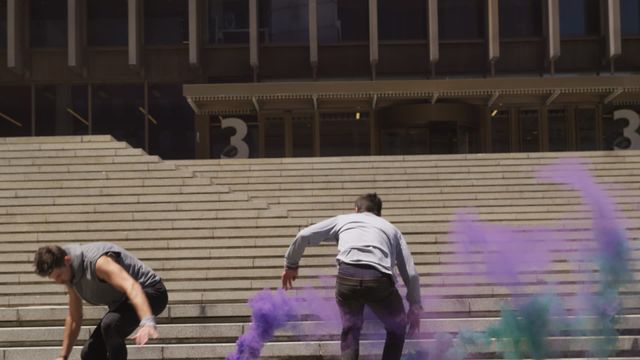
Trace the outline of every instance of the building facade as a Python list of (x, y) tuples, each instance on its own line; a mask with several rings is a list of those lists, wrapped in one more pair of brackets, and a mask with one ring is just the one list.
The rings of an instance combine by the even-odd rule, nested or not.
[(166, 158), (272, 157), (598, 150), (640, 148), (640, 0), (0, 0), (0, 136), (108, 134)]

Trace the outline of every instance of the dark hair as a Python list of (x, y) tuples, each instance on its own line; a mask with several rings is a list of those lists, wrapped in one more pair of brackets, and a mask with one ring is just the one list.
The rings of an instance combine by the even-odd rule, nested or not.
[(378, 216), (381, 216), (382, 205), (382, 201), (376, 193), (367, 193), (357, 198), (355, 202), (356, 211), (360, 213), (361, 212), (369, 212), (374, 214)]
[(37, 251), (34, 258), (34, 262), (35, 272), (40, 276), (45, 277), (51, 274), (52, 271), (56, 268), (64, 266), (64, 259), (67, 254), (65, 250), (59, 246), (54, 245), (40, 247)]

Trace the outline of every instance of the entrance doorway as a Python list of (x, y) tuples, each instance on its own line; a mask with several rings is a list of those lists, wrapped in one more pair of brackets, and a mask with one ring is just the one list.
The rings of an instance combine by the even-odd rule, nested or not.
[(384, 155), (437, 154), (449, 154), (478, 152), (480, 148), (480, 136), (479, 125), (484, 114), (483, 110), (475, 106), (460, 104), (414, 104), (397, 106), (381, 109), (378, 113), (380, 128), (380, 153)]

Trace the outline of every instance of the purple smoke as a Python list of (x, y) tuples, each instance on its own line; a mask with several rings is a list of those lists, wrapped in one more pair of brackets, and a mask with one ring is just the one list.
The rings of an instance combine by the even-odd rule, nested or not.
[(236, 351), (227, 355), (226, 360), (245, 360), (258, 359), (264, 344), (272, 338), (276, 330), (284, 326), (288, 321), (293, 320), (295, 316), (293, 303), (287, 296), (284, 290), (280, 289), (275, 293), (265, 288), (248, 301), (252, 309), (252, 322), (247, 332), (242, 335), (236, 342)]
[(509, 287), (520, 282), (519, 274), (526, 271), (530, 272), (543, 270), (550, 266), (551, 258), (551, 246), (559, 237), (553, 230), (538, 228), (518, 228), (480, 222), (476, 216), (467, 212), (462, 211), (457, 214), (452, 227), (452, 235), (459, 249), (458, 253), (462, 256), (470, 271), (475, 274), (485, 274), (489, 279), (498, 284)]
[[(296, 300), (294, 304), (296, 313), (300, 316), (306, 315), (310, 315), (322, 321), (332, 323), (338, 323), (341, 321), (335, 297), (332, 296), (328, 297), (317, 289), (311, 287), (307, 287), (297, 291), (297, 295), (293, 298)], [(335, 279), (324, 278), (320, 278), (324, 287), (334, 286)]]

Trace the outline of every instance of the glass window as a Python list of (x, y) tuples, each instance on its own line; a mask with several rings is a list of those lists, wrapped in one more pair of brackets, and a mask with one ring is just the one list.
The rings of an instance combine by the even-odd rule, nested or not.
[(30, 4), (30, 25), (29, 30), (31, 47), (66, 47), (67, 43), (67, 0), (32, 0)]
[(278, 116), (267, 116), (264, 123), (265, 129), (265, 157), (285, 157), (285, 119)]
[(621, 24), (621, 31), (622, 35), (640, 35), (640, 0), (620, 0)]
[(211, 133), (210, 138), (211, 154), (212, 158), (254, 158), (259, 157), (259, 128), (257, 119), (255, 115), (235, 115), (231, 116), (213, 116), (211, 122)]
[(313, 116), (306, 116), (302, 115), (298, 116), (294, 115), (292, 119), (293, 143), (293, 157), (309, 157), (313, 156)]
[(31, 91), (29, 86), (0, 86), (0, 137), (21, 136), (31, 136)]
[(561, 109), (548, 110), (547, 114), (548, 126), (548, 131), (549, 151), (564, 151), (568, 150), (568, 122), (567, 122), (565, 110)]
[(542, 1), (538, 0), (509, 0), (499, 2), (499, 25), (500, 37), (505, 38), (542, 37)]
[(308, 25), (308, 0), (259, 0), (259, 7), (260, 13), (259, 17), (260, 21), (259, 25), (260, 31), (265, 37), (264, 42), (281, 44), (285, 43), (294, 44), (307, 44), (309, 40)]
[(336, 0), (318, 2), (318, 40), (319, 44), (332, 44), (346, 42), (367, 42), (369, 37), (369, 21), (368, 0)]
[(519, 113), (520, 130), (521, 150), (523, 152), (536, 152), (540, 150), (539, 133), (539, 119), (537, 110), (521, 110)]
[(249, 4), (248, 0), (209, 0), (207, 17), (208, 21), (208, 31), (207, 42), (211, 44), (249, 44)]
[(155, 0), (144, 2), (144, 36), (146, 45), (164, 45), (181, 44), (188, 41), (188, 15), (187, 0)]
[(370, 154), (370, 124), (368, 113), (340, 112), (342, 113), (323, 113), (320, 117), (320, 156), (339, 156), (366, 155)]
[(40, 136), (71, 135), (81, 135), (88, 134), (89, 130), (88, 115), (88, 87), (85, 85), (78, 86), (58, 85), (50, 85), (46, 86), (38, 86), (35, 90), (35, 106), (36, 116), (35, 135)]
[(575, 113), (576, 127), (577, 150), (588, 151), (597, 149), (596, 134), (596, 114), (595, 109), (576, 109)]
[(429, 153), (434, 154), (453, 154), (458, 153), (458, 140), (457, 123), (452, 121), (437, 121), (429, 123)]
[(402, 5), (399, 6), (397, 0), (378, 0), (378, 14), (379, 40), (383, 41), (388, 40), (426, 40), (427, 36), (427, 18), (426, 1), (422, 0), (403, 0)]
[(381, 132), (380, 138), (381, 154), (386, 155), (401, 155), (424, 154), (429, 153), (428, 143), (429, 131), (425, 124), (420, 125), (416, 123), (416, 126), (407, 126), (400, 128), (399, 127), (383, 129)]
[(142, 84), (136, 84), (134, 85), (96, 85), (92, 90), (92, 133), (97, 134), (109, 134), (120, 141), (125, 141), (133, 147), (145, 148), (145, 132), (144, 122), (145, 118), (143, 113), (144, 105), (144, 88)]
[(447, 0), (445, 1), (438, 1), (438, 18), (439, 36), (441, 40), (454, 40), (483, 39), (485, 35), (485, 0)]
[(107, 1), (101, 0), (88, 0), (87, 5), (87, 42), (89, 46), (127, 46), (128, 42), (128, 13), (127, 0), (111, 0)]
[(7, 39), (7, 1), (5, 0), (0, 0), (0, 48), (4, 49), (7, 45), (6, 41)]
[(149, 86), (149, 114), (153, 119), (149, 124), (149, 153), (158, 155), (164, 159), (182, 159), (193, 158), (195, 154), (194, 112), (182, 94), (182, 86), (179, 84), (155, 84)]
[(561, 37), (573, 37), (599, 35), (600, 31), (600, 5), (599, 0), (559, 0), (560, 32)]
[(480, 153), (481, 149), (480, 128), (473, 126), (459, 126), (459, 137), (461, 143), (459, 147), (461, 153)]
[(505, 153), (511, 151), (511, 122), (509, 114), (509, 111), (503, 110), (493, 115), (490, 120), (491, 132), (491, 150), (495, 153)]

